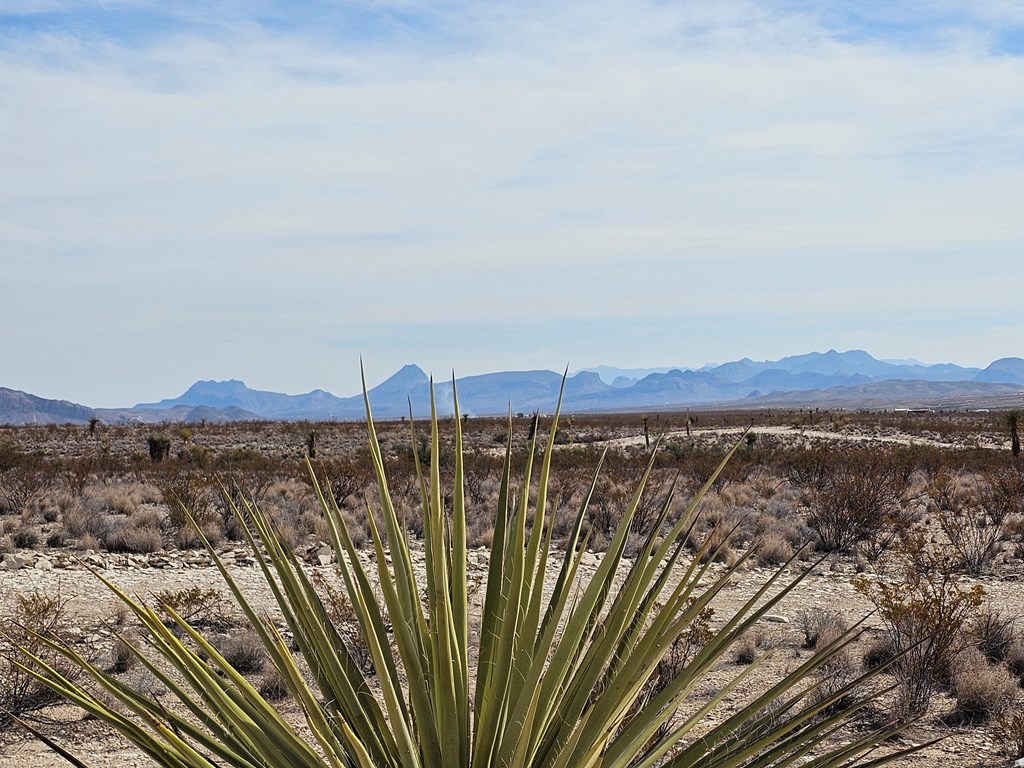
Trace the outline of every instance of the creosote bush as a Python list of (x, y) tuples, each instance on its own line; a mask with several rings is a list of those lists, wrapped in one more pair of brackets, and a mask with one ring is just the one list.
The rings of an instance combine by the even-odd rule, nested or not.
[(984, 601), (984, 590), (980, 586), (962, 587), (945, 560), (918, 537), (903, 554), (906, 558), (896, 580), (858, 578), (854, 583), (856, 589), (873, 601), (886, 628), (889, 641), (897, 659), (894, 669), (897, 676), (896, 713), (899, 718), (917, 717), (925, 712), (936, 689), (951, 684), (955, 659), (968, 645), (967, 626)]
[[(269, 513), (243, 499), (237, 515), (298, 652), (296, 659), (282, 633), (251, 605), (211, 545), (208, 551), (306, 723), (300, 731), (257, 691), (204, 633), (200, 614), (191, 608), (209, 603), (205, 595), (157, 595), (158, 609), (142, 604), (108, 582), (147, 634), (138, 651), (178, 706), (150, 697), (113, 678), (59, 641), (46, 646), (88, 672), (102, 696), (46, 669), (39, 654), (24, 648), (22, 670), (133, 741), (149, 758), (166, 767), (285, 766), (451, 768), (600, 766), (606, 768), (785, 766), (812, 758), (815, 767), (881, 765), (926, 747), (918, 745), (864, 758), (903, 728), (895, 724), (870, 732), (841, 732), (863, 706), (852, 694), (866, 689), (877, 670), (823, 695), (819, 671), (842, 655), (859, 631), (844, 633), (758, 691), (739, 710), (721, 708), (759, 663), (744, 668), (707, 700), (692, 701), (692, 692), (729, 655), (731, 647), (801, 583), (785, 566), (768, 575), (756, 594), (711, 630), (707, 611), (751, 554), (737, 552), (733, 565), (712, 569), (711, 538), (690, 557), (700, 499), (720, 478), (725, 463), (703, 474), (703, 485), (677, 516), (669, 486), (645, 535), (632, 527), (657, 456), (652, 456), (630, 495), (590, 579), (579, 579), (589, 540), (583, 530), (590, 497), (600, 481), (600, 461), (559, 550), (552, 545), (554, 507), (548, 496), (558, 417), (542, 425), (534, 418), (518, 478), (512, 475), (513, 445), (508, 442), (493, 518), (492, 549), (476, 641), (471, 646), (463, 434), (456, 402), (452, 439), (442, 443), (438, 418), (432, 418), (426, 444), (411, 426), (409, 460), (421, 500), (423, 569), (414, 568), (413, 541), (398, 513), (367, 400), (368, 449), (378, 499), (366, 518), (374, 557), (364, 565), (336, 497), (323, 491), (311, 467), (311, 476), (349, 604), (372, 660), (372, 673), (364, 672), (344, 641), (327, 606)], [(629, 564), (624, 557), (631, 538), (636, 555)], [(729, 545), (725, 536), (714, 546), (720, 552)]]
[(68, 660), (48, 644), (58, 638), (70, 625), (67, 599), (59, 594), (49, 594), (36, 591), (17, 595), (10, 615), (0, 616), (0, 728), (8, 727), (15, 718), (24, 718), (61, 699), (58, 694), (20, 664), (19, 647), (51, 665), (55, 671), (71, 681), (77, 680), (82, 674), (81, 668)]

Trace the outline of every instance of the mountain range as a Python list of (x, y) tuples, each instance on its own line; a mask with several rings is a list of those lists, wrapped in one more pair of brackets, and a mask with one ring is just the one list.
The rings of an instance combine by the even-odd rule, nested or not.
[[(601, 412), (678, 409), (692, 406), (744, 408), (773, 407), (1012, 407), (1024, 405), (1024, 359), (1013, 357), (998, 359), (982, 370), (950, 364), (925, 365), (910, 361), (883, 362), (860, 350), (841, 352), (830, 350), (766, 361), (743, 359), (696, 369), (621, 369), (605, 366), (578, 371), (566, 377), (563, 409), (567, 412)], [(240, 380), (198, 381), (179, 397), (114, 409), (93, 409), (64, 401), (45, 400), (23, 392), (0, 388), (0, 424), (87, 422), (94, 417), (106, 422), (221, 421), (265, 419), (300, 420), (350, 420), (364, 417), (363, 396), (339, 397), (321, 389), (295, 395), (251, 389)], [(536, 370), (491, 373), (457, 379), (460, 411), (477, 415), (553, 410), (563, 378), (554, 371)], [(429, 413), (429, 377), (418, 366), (408, 364), (368, 393), (375, 418), (399, 418), (412, 410), (417, 418)], [(441, 413), (451, 413), (451, 381), (435, 383), (436, 400)]]

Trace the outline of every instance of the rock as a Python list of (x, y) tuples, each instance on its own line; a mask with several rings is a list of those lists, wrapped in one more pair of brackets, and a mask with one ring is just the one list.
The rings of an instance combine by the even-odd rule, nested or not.
[(17, 570), (25, 566), (29, 562), (27, 558), (12, 554), (7, 554), (0, 563), (0, 567), (4, 570)]
[(330, 564), (334, 561), (334, 555), (333, 550), (329, 547), (324, 546), (319, 549), (316, 556), (316, 561), (322, 566), (326, 566)]
[(88, 565), (98, 569), (104, 570), (108, 568), (108, 563), (106, 559), (97, 554), (89, 554), (84, 558), (84, 562)]
[(34, 568), (38, 570), (53, 570), (54, 566), (51, 560), (46, 557), (40, 556), (34, 564)]
[(767, 614), (762, 618), (766, 621), (776, 623), (790, 623), (790, 618), (780, 615), (771, 614)]

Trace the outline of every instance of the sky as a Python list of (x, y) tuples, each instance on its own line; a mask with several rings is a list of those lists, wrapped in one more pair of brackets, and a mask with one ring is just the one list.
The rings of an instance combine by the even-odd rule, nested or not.
[(761, 360), (814, 351), (864, 349), (875, 356), (979, 366), (1024, 351), (1024, 4), (1014, 0), (708, 0), (516, 2), (425, 0), (227, 0), (0, 0), (0, 386), (102, 408), (177, 396), (198, 379), (242, 379), (252, 388), (298, 394), (320, 387), (343, 397), (358, 393), (360, 358), (370, 387), (412, 362), (441, 379), (501, 370), (689, 366), (748, 357)]

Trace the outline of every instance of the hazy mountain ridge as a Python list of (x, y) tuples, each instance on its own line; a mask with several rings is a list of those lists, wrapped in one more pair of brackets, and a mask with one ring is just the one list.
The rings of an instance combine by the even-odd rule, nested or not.
[[(1024, 387), (1024, 358), (1001, 358), (982, 369), (946, 364), (928, 365), (883, 362), (860, 350), (841, 352), (831, 350), (759, 362), (747, 358), (698, 369), (620, 369), (609, 366), (582, 370), (566, 377), (563, 407), (567, 412), (654, 409), (707, 405), (749, 407), (776, 405), (819, 404), (846, 407), (860, 404), (874, 407), (915, 406), (932, 402), (974, 402), (973, 398), (1012, 398)], [(296, 395), (251, 389), (243, 382), (235, 379), (224, 381), (199, 380), (180, 396), (120, 409), (92, 409), (65, 401), (47, 400), (14, 390), (0, 389), (0, 424), (87, 422), (94, 417), (108, 422), (219, 421), (262, 419), (307, 420), (351, 420), (365, 417), (364, 396), (340, 397), (321, 389)], [(482, 415), (554, 409), (563, 375), (547, 370), (491, 372), (458, 379), (459, 404), (462, 413)], [(411, 412), (418, 418), (430, 413), (430, 377), (419, 367), (409, 364), (367, 392), (374, 416), (397, 419)], [(451, 380), (437, 380), (434, 385), (439, 413), (451, 414)], [(624, 374), (648, 372), (637, 380)]]
[(29, 424), (88, 423), (94, 416), (94, 411), (88, 407), (63, 400), (46, 399), (20, 391), (0, 387), (0, 424), (22, 425)]

